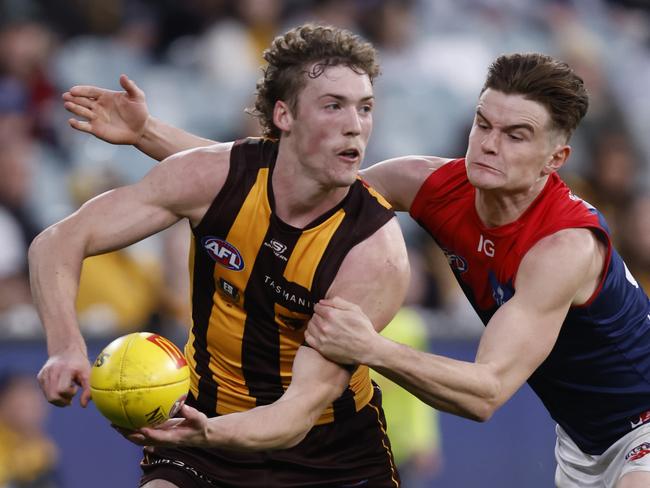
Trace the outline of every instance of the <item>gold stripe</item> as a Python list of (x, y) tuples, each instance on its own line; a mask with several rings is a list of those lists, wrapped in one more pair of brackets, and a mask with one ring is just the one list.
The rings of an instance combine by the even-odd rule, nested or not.
[(304, 231), (297, 242), (288, 261), (284, 274), (286, 279), (304, 287), (308, 289), (312, 289), (314, 274), (332, 237), (346, 216), (342, 208), (325, 221), (316, 227)]
[(208, 351), (210, 355), (210, 368), (218, 385), (218, 397), (217, 413), (224, 414), (254, 408), (256, 403), (255, 399), (251, 398), (243, 376), (241, 353), (246, 315), (244, 309), (244, 294), (250, 275), (270, 222), (271, 211), (268, 201), (267, 188), (268, 168), (261, 168), (258, 173), (256, 181), (241, 207), (226, 239), (231, 244), (235, 246), (243, 258), (244, 268), (240, 271), (229, 270), (217, 264), (214, 271), (214, 280), (218, 290), (221, 278), (237, 288), (239, 296), (236, 304), (217, 291), (214, 298), (215, 306), (209, 322), (207, 337)]
[[(369, 370), (367, 366), (362, 365), (357, 368), (350, 381), (349, 387), (354, 393), (355, 411), (359, 411), (370, 402), (373, 394), (373, 388), (369, 376)], [(329, 405), (320, 417), (316, 423), (316, 425), (320, 425), (330, 423), (334, 421), (334, 410), (332, 405)]]
[[(197, 365), (194, 356), (195, 351), (194, 346), (195, 337), (193, 333), (194, 329), (193, 318), (193, 313), (191, 316), (192, 324), (188, 336), (188, 340), (185, 346), (184, 351), (186, 357), (190, 368), (190, 391), (195, 398), (198, 398), (198, 376), (196, 372)], [(188, 260), (190, 283), (190, 299), (191, 301), (193, 296), (194, 274), (195, 252), (195, 237), (193, 231), (190, 234), (191, 239)]]
[(372, 196), (376, 198), (376, 199), (380, 204), (386, 208), (391, 209), (392, 207), (388, 201), (378, 192), (372, 187), (363, 181), (363, 179), (359, 177), (356, 177), (359, 179), (363, 182), (364, 186)]
[(376, 412), (377, 416), (377, 421), (384, 436), (382, 439), (382, 444), (387, 454), (389, 461), (391, 469), (391, 479), (397, 488), (399, 487), (399, 483), (397, 479), (397, 472), (395, 467), (392, 453), (388, 445), (386, 444), (387, 434), (385, 426), (381, 420), (381, 416), (378, 408), (372, 404), (368, 405)]

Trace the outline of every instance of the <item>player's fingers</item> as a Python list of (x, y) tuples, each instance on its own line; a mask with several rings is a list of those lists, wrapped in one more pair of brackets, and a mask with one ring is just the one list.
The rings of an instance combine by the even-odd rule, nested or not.
[(75, 129), (83, 132), (92, 133), (92, 127), (90, 123), (85, 121), (81, 121), (72, 118), (68, 120), (69, 125)]
[(64, 101), (85, 107), (91, 110), (95, 106), (96, 102), (93, 98), (83, 97), (74, 96), (68, 92), (62, 96)]
[(64, 102), (64, 108), (68, 111), (78, 116), (83, 117), (89, 120), (93, 120), (96, 118), (96, 114), (92, 111), (87, 108), (77, 104), (70, 102)]
[(124, 436), (128, 439), (128, 440), (138, 445), (143, 446), (144, 446), (150, 443), (148, 439), (143, 434), (139, 433), (133, 433)]
[(144, 92), (137, 86), (135, 82), (126, 76), (123, 73), (120, 77), (120, 84), (131, 98), (138, 100), (144, 99)]
[(53, 375), (52, 370), (48, 368), (44, 368), (38, 373), (37, 378), (45, 397), (49, 403), (58, 406), (66, 406), (69, 404), (69, 400), (60, 395), (58, 379)]
[(171, 429), (147, 428), (145, 427), (126, 437), (130, 440), (141, 445), (161, 445), (173, 442), (174, 438), (176, 434)]
[(98, 98), (100, 95), (108, 90), (89, 85), (77, 85), (70, 88), (69, 92), (74, 96), (79, 97), (83, 97)]
[(78, 385), (69, 378), (68, 375), (60, 375), (57, 384), (57, 391), (60, 398), (69, 402), (76, 394), (78, 390)]
[(329, 300), (329, 301), (332, 307), (337, 308), (344, 310), (347, 310), (354, 309), (358, 308), (357, 305), (342, 298), (338, 296), (336, 296)]
[(80, 381), (82, 392), (80, 396), (80, 402), (81, 406), (85, 408), (88, 404), (91, 399), (91, 393), (88, 378), (82, 377)]
[(196, 409), (186, 404), (183, 404), (179, 412), (179, 416), (185, 419), (190, 420), (200, 420), (203, 414)]
[(310, 346), (315, 348), (318, 345), (316, 340), (314, 336), (311, 331), (311, 326), (310, 324), (305, 332), (304, 336), (305, 340)]

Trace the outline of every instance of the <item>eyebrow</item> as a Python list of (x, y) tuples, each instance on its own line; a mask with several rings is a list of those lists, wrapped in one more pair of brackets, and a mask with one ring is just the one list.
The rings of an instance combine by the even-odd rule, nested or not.
[[(319, 99), (330, 97), (340, 101), (345, 101), (349, 100), (349, 98), (345, 96), (341, 95), (338, 95), (330, 93), (327, 93), (320, 96)], [(369, 95), (371, 96), (367, 96), (360, 99), (360, 102), (370, 101), (375, 99), (375, 95)]]
[[(528, 130), (530, 133), (535, 134), (535, 129), (531, 124), (525, 123), (520, 123), (518, 124), (512, 124), (504, 127), (503, 130), (506, 132), (511, 132), (520, 129)], [(480, 109), (477, 109), (476, 114), (486, 121), (491, 124), (488, 118), (484, 116)]]

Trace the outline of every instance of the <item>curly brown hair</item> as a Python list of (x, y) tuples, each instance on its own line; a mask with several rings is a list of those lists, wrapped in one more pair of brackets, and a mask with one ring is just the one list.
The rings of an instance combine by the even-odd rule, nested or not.
[(379, 66), (375, 48), (359, 36), (337, 27), (308, 23), (292, 29), (273, 40), (270, 47), (264, 51), (263, 56), (268, 64), (263, 70), (263, 77), (257, 82), (256, 99), (253, 107), (246, 111), (258, 118), (265, 137), (279, 139), (281, 131), (273, 124), (273, 112), (275, 104), (278, 100), (284, 100), (295, 114), (297, 106), (298, 94), (305, 85), (308, 78), (318, 78), (329, 66), (346, 65), (359, 74), (366, 73), (372, 83), (379, 74)]
[(587, 92), (582, 79), (565, 63), (557, 60), (547, 55), (536, 53), (516, 53), (499, 56), (489, 67), (487, 78), (481, 92), (489, 88), (508, 94), (519, 94), (546, 107), (549, 112), (554, 128), (563, 132), (569, 138), (587, 112), (589, 102)]

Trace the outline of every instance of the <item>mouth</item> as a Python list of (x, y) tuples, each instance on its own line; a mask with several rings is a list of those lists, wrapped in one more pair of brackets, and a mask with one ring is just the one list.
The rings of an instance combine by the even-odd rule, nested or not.
[(473, 161), (471, 164), (479, 168), (480, 169), (484, 169), (489, 171), (498, 173), (502, 173), (501, 171), (497, 169), (492, 166), (482, 162), (477, 161)]
[(359, 150), (355, 148), (351, 148), (338, 152), (337, 155), (338, 157), (349, 162), (354, 163), (360, 160), (360, 156), (361, 154)]

